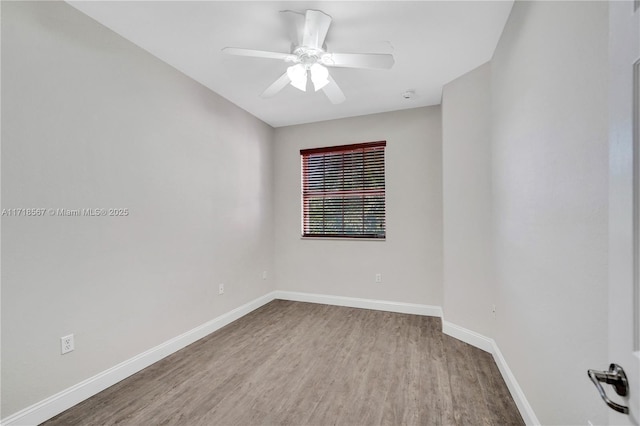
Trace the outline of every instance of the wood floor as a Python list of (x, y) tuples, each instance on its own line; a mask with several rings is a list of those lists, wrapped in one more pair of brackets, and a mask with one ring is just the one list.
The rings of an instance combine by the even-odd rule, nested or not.
[(369, 310), (276, 300), (51, 419), (45, 425), (378, 425), (491, 425), (524, 424), (491, 355), (441, 333), (441, 320), (437, 318)]

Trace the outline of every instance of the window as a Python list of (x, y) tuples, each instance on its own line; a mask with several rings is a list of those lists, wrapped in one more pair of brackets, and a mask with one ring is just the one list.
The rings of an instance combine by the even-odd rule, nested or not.
[(322, 148), (301, 150), (302, 176), (302, 237), (385, 238), (385, 141), (368, 143)]

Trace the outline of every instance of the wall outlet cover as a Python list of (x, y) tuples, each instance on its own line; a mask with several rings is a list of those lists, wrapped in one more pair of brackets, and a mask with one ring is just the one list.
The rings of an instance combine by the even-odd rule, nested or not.
[(61, 354), (65, 354), (74, 350), (75, 349), (74, 340), (74, 336), (75, 335), (71, 334), (70, 335), (64, 336), (60, 338), (61, 342)]

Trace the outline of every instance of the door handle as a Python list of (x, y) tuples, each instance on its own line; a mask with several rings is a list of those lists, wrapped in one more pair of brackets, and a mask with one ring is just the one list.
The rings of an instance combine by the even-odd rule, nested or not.
[(625, 414), (629, 414), (629, 408), (625, 406), (615, 403), (608, 398), (606, 393), (601, 384), (603, 382), (613, 386), (617, 394), (621, 396), (627, 396), (629, 388), (627, 378), (622, 366), (611, 363), (608, 371), (601, 371), (589, 369), (587, 374), (596, 387), (601, 397), (609, 407), (618, 412)]

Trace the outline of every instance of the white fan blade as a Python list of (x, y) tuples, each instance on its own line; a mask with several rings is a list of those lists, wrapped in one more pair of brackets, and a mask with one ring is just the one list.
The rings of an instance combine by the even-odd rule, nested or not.
[(327, 66), (353, 68), (384, 69), (391, 69), (395, 62), (392, 54), (370, 54), (348, 53), (328, 53), (322, 56), (322, 63)]
[(260, 95), (264, 98), (272, 97), (286, 87), (291, 81), (288, 76), (287, 72), (285, 72)]
[(314, 10), (307, 10), (306, 13), (302, 46), (313, 48), (321, 49), (324, 43), (332, 18), (328, 15), (320, 11)]
[(329, 75), (328, 77), (329, 83), (322, 88), (325, 94), (328, 98), (333, 104), (339, 104), (345, 101), (346, 98), (344, 94), (333, 78)]
[(279, 59), (283, 60), (294, 59), (295, 55), (287, 53), (274, 52), (257, 50), (229, 47), (222, 48), (222, 52), (233, 55), (255, 57), (271, 59)]
[(305, 15), (301, 13), (289, 10), (285, 10), (280, 12), (282, 17), (286, 20), (286, 24), (289, 30), (289, 36), (294, 46), (301, 46), (303, 43), (303, 38), (305, 23)]

